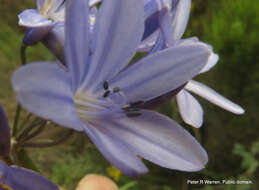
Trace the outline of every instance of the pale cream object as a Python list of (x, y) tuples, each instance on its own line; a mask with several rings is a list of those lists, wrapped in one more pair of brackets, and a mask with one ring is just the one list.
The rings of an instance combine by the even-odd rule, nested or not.
[(118, 188), (116, 184), (110, 179), (106, 177), (99, 175), (93, 174), (89, 174), (91, 175), (88, 175), (83, 178), (82, 178), (77, 187), (76, 190), (118, 190)]

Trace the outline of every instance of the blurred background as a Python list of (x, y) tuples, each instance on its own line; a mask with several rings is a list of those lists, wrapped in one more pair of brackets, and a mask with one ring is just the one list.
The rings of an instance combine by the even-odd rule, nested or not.
[[(245, 108), (245, 115), (237, 116), (219, 108), (198, 97), (204, 109), (204, 124), (202, 128), (196, 130), (182, 122), (177, 111), (175, 99), (158, 110), (178, 121), (198, 139), (208, 152), (209, 156), (209, 162), (206, 168), (199, 172), (191, 173), (168, 170), (147, 162), (150, 172), (136, 180), (131, 179), (121, 174), (107, 162), (91, 143), (86, 135), (81, 133), (76, 133), (64, 144), (55, 147), (38, 149), (27, 148), (28, 158), (35, 168), (55, 183), (67, 189), (72, 190), (83, 176), (90, 173), (96, 173), (108, 176), (114, 180), (122, 190), (193, 190), (197, 189), (206, 190), (242, 190), (259, 189), (259, 100), (258, 96), (259, 92), (259, 2), (254, 0), (219, 0), (215, 1), (193, 0), (190, 20), (184, 37), (196, 36), (213, 46), (215, 52), (219, 54), (220, 58), (218, 63), (210, 72), (200, 75), (196, 79), (213, 88), (220, 93)], [(17, 26), (17, 15), (26, 8), (35, 8), (35, 0), (16, 1), (12, 0), (0, 0), (0, 103), (4, 105), (11, 123), (15, 113), (16, 104), (15, 97), (10, 84), (10, 77), (15, 68), (20, 65), (20, 46), (25, 30)], [(187, 184), (187, 180), (251, 180), (254, 184), (246, 185), (193, 185)], [(51, 60), (55, 58), (40, 44), (27, 50), (28, 62), (36, 60)], [(52, 128), (52, 134), (57, 134), (60, 129)]]

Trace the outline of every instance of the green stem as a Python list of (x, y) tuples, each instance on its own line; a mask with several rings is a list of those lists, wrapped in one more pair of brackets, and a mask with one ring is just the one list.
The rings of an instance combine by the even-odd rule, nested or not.
[(38, 118), (37, 118), (33, 120), (31, 124), (32, 125), (30, 125), (26, 128), (24, 130), (17, 138), (17, 141), (20, 142), (23, 138), (27, 136), (28, 133), (32, 130), (33, 130), (33, 128), (40, 124), (41, 124), (42, 120)]
[(16, 110), (15, 118), (14, 119), (14, 123), (12, 131), (12, 136), (15, 137), (17, 133), (18, 123), (21, 111), (21, 109), (22, 109), (20, 105), (18, 103)]
[(47, 122), (46, 121), (42, 121), (39, 127), (34, 131), (30, 134), (24, 138), (23, 137), (22, 142), (28, 141), (29, 140), (36, 136), (41, 132), (42, 132), (42, 131), (45, 127)]
[(128, 190), (128, 189), (137, 185), (137, 182), (133, 181), (119, 188), (119, 190)]
[[(20, 119), (21, 105), (20, 107), (19, 102), (16, 109), (16, 113), (15, 115), (13, 128), (12, 132), (12, 136), (15, 136), (17, 132), (19, 117)], [(20, 50), (20, 52), (21, 64), (24, 65), (26, 64), (26, 50), (27, 46), (22, 43)]]
[(73, 134), (74, 130), (69, 130), (68, 132), (64, 134), (61, 138), (55, 141), (50, 142), (36, 143), (23, 143), (18, 146), (24, 147), (37, 148), (43, 148), (47, 147), (54, 146), (58, 145), (64, 142)]
[(21, 60), (21, 64), (24, 65), (26, 64), (26, 50), (27, 46), (23, 44), (22, 45), (20, 50)]
[(20, 125), (19, 127), (21, 131), (22, 130), (28, 122), (32, 116), (32, 115), (33, 114), (29, 113), (24, 120)]

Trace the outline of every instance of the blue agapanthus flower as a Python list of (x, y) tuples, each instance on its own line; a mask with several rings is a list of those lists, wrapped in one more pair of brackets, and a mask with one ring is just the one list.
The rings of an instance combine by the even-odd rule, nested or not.
[(91, 48), (89, 45), (89, 12), (87, 0), (66, 0), (65, 49), (67, 69), (54, 62), (37, 62), (25, 65), (14, 72), (12, 79), (12, 84), (17, 96), (18, 101), (31, 112), (41, 117), (67, 127), (80, 131), (84, 131), (108, 160), (125, 174), (132, 176), (147, 172), (146, 166), (141, 162), (140, 157), (167, 168), (188, 171), (195, 171), (203, 169), (208, 160), (206, 152), (192, 136), (174, 121), (167, 117), (156, 112), (142, 109), (141, 104), (171, 91), (184, 84), (200, 72), (208, 60), (210, 51), (204, 44), (197, 42), (172, 47), (149, 55), (129, 65), (130, 61), (134, 56), (143, 36), (144, 30), (144, 0), (132, 0), (128, 1), (114, 0), (104, 1), (98, 11)]
[[(189, 16), (190, 10), (191, 0), (173, 0), (169, 2), (166, 0), (149, 0), (159, 4), (160, 9), (157, 14), (152, 17), (153, 20), (157, 20), (158, 24), (156, 26), (155, 30), (149, 30), (149, 34), (143, 42), (142, 40), (142, 49), (152, 52), (161, 50), (162, 49), (170, 47), (177, 46), (180, 44), (191, 44), (199, 41), (197, 37), (193, 37), (185, 39), (181, 39), (184, 33), (187, 23)], [(217, 105), (224, 109), (237, 114), (244, 114), (244, 109), (219, 94), (212, 89), (197, 81), (191, 80), (185, 86), (176, 96), (176, 100), (178, 105), (180, 114), (183, 119), (186, 123), (191, 125), (195, 127), (201, 127), (203, 122), (203, 109), (199, 103), (188, 91), (192, 92), (206, 99), (212, 103)], [(218, 60), (218, 54), (213, 53), (213, 49), (210, 45), (200, 42), (204, 44), (210, 51), (210, 55), (206, 65), (202, 69), (199, 73), (203, 73), (208, 71), (215, 66)], [(159, 40), (159, 32), (162, 33), (163, 38), (160, 36), (163, 40)], [(151, 47), (154, 49), (147, 49)], [(156, 49), (154, 47), (156, 43)]]
[[(64, 34), (65, 6), (65, 0), (36, 0), (37, 9), (27, 9), (22, 12), (18, 15), (19, 21), (19, 25), (23, 27), (27, 28), (27, 30), (23, 40), (24, 45), (33, 45), (41, 41), (45, 44), (44, 45), (54, 53), (60, 61), (65, 62), (64, 53), (64, 43), (65, 39)], [(101, 0), (90, 0), (89, 3), (90, 6), (93, 6)]]
[(24, 168), (22, 168), (15, 166), (8, 166), (4, 164), (4, 163), (0, 161), (0, 189), (6, 190), (4, 189), (9, 188), (13, 190), (58, 190), (59, 188), (53, 183), (46, 178), (35, 172)]

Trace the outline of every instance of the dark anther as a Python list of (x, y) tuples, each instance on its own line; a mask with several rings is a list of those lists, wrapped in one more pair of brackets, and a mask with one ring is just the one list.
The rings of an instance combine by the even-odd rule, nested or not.
[(113, 90), (114, 93), (116, 93), (120, 91), (120, 88), (119, 87), (115, 87)]
[(104, 94), (103, 97), (105, 98), (109, 96), (110, 92), (108, 89)]
[(130, 107), (135, 107), (140, 106), (145, 103), (143, 102), (145, 101), (138, 101), (130, 103)]
[(109, 87), (108, 81), (105, 81), (103, 85), (103, 87), (106, 91)]
[(133, 117), (137, 117), (141, 115), (141, 113), (134, 112), (130, 112), (125, 114), (127, 115), (125, 116), (132, 118)]
[(141, 110), (137, 108), (132, 107), (134, 108), (130, 107), (126, 107), (128, 108), (123, 108), (124, 112), (126, 113), (131, 112), (135, 112)]

